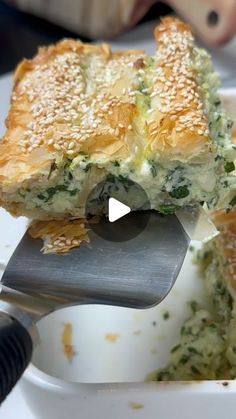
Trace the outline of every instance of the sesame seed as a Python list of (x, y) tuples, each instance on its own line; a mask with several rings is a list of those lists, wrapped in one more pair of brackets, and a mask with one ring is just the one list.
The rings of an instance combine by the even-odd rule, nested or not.
[(70, 150), (74, 148), (75, 144), (75, 142), (73, 141), (69, 143), (68, 148)]
[(61, 146), (60, 145), (56, 143), (57, 144), (53, 143), (55, 144), (53, 145), (55, 149), (59, 151), (60, 149), (61, 151)]

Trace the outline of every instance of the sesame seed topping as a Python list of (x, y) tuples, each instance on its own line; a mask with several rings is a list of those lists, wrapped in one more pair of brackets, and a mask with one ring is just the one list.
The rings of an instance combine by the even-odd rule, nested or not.
[[(182, 131), (186, 129), (201, 135), (209, 136), (209, 131), (201, 100), (200, 94), (192, 64), (194, 48), (192, 36), (188, 30), (181, 32), (174, 23), (168, 33), (164, 24), (158, 27), (158, 52), (152, 57), (155, 65), (146, 67), (147, 58), (143, 53), (137, 54), (132, 53), (108, 58), (99, 53), (90, 54), (78, 53), (76, 49), (67, 50), (40, 64), (33, 62), (33, 71), (28, 71), (18, 86), (17, 95), (13, 94), (13, 100), (18, 100), (18, 95), (26, 96), (32, 117), (25, 130), (25, 138), (18, 143), (22, 153), (29, 153), (45, 144), (51, 150), (57, 151), (73, 158), (77, 155), (84, 142), (91, 139), (108, 134), (117, 137), (133, 136), (133, 133), (127, 134), (125, 128), (129, 131), (133, 130), (132, 124), (127, 124), (128, 115), (124, 117), (116, 117), (122, 113), (116, 110), (125, 104), (138, 106), (139, 98), (145, 95), (150, 101), (145, 117), (148, 128), (152, 134), (168, 133), (156, 124), (154, 111), (158, 111), (167, 116), (172, 122), (173, 133)], [(154, 118), (155, 128), (152, 132), (150, 118)], [(138, 86), (139, 81), (142, 87)]]
[[(151, 109), (159, 110), (163, 115), (167, 115), (174, 124), (175, 132), (179, 133), (184, 130), (188, 130), (197, 133), (201, 132), (201, 135), (209, 135), (207, 120), (202, 111), (203, 106), (200, 98), (199, 89), (192, 64), (194, 52), (193, 38), (189, 30), (185, 30), (184, 32), (180, 31), (174, 22), (171, 28), (166, 28), (164, 22), (161, 31), (157, 30), (157, 34), (158, 48), (155, 59), (155, 67), (151, 75), (149, 84), (152, 86), (149, 97), (151, 98)], [(155, 131), (151, 126), (149, 120), (149, 132), (153, 134), (164, 131), (155, 127)], [(147, 114), (151, 113), (151, 110), (147, 110)]]
[[(73, 49), (57, 55), (52, 59), (42, 64), (34, 64), (33, 71), (27, 73), (19, 85), (18, 94), (13, 94), (13, 100), (17, 100), (19, 93), (26, 96), (31, 110), (32, 118), (26, 129), (24, 143), (19, 144), (22, 152), (30, 152), (45, 143), (48, 146), (53, 146), (54, 150), (70, 155), (79, 151), (82, 143), (95, 134), (102, 135), (115, 132), (106, 118), (106, 114), (112, 117), (114, 110), (123, 103), (135, 104), (137, 88), (134, 75), (138, 73), (142, 74), (142, 68), (135, 68), (134, 64), (138, 59), (143, 62), (144, 54), (137, 55), (136, 53), (107, 59), (100, 53), (88, 55), (84, 55)], [(123, 78), (129, 87), (123, 87), (117, 95), (113, 96), (109, 92)], [(122, 121), (118, 121), (118, 128), (124, 128)], [(115, 135), (119, 136), (120, 132), (116, 128)], [(85, 73), (83, 68), (85, 64), (87, 68)]]

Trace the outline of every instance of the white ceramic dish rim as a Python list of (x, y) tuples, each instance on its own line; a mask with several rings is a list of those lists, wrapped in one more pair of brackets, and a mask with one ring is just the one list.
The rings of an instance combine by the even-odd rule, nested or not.
[(180, 381), (150, 382), (118, 383), (90, 383), (72, 382), (54, 377), (42, 371), (32, 364), (30, 364), (23, 377), (38, 387), (46, 388), (45, 386), (52, 391), (61, 392), (64, 394), (68, 392), (68, 394), (81, 392), (93, 394), (99, 391), (104, 392), (115, 392), (120, 390), (145, 391), (152, 392), (164, 390), (168, 388), (169, 391), (174, 391), (179, 390), (186, 393), (194, 391), (200, 393), (212, 392), (212, 391), (221, 393), (223, 391), (227, 390), (231, 392), (236, 392), (236, 380), (215, 380), (193, 381)]

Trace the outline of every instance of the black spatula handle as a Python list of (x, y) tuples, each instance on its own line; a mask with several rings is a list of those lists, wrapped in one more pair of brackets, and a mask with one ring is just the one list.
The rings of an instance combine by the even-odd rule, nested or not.
[(31, 360), (33, 348), (32, 340), (27, 330), (16, 320), (6, 315), (0, 313), (0, 403), (5, 399), (8, 394), (13, 388), (21, 376)]

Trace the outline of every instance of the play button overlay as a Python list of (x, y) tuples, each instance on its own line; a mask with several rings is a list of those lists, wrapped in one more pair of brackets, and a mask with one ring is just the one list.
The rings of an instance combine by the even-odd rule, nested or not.
[[(145, 229), (150, 217), (150, 204), (147, 194), (141, 186), (127, 178), (121, 176), (117, 177), (109, 174), (106, 179), (94, 187), (87, 198), (86, 207), (86, 217), (88, 221), (90, 230), (97, 235), (108, 241), (119, 242), (130, 240), (139, 235)], [(94, 222), (94, 217), (97, 213), (102, 214), (99, 218), (99, 222)]]
[(114, 198), (109, 198), (109, 199), (108, 218), (110, 222), (114, 222), (123, 217), (129, 213), (130, 213), (131, 209), (126, 205)]

